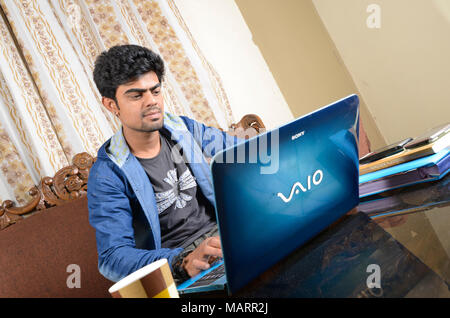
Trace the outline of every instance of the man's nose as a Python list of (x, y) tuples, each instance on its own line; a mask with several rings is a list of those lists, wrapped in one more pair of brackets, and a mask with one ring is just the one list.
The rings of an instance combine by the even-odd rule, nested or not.
[(148, 105), (155, 105), (157, 102), (156, 98), (153, 94), (152, 92), (148, 91), (144, 93), (145, 100), (145, 104)]

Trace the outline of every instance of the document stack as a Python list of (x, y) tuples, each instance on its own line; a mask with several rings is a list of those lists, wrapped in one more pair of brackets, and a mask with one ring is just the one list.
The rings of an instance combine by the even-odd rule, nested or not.
[(398, 188), (441, 179), (450, 171), (450, 122), (434, 128), (415, 138), (409, 138), (370, 153), (360, 159), (359, 196), (361, 198)]

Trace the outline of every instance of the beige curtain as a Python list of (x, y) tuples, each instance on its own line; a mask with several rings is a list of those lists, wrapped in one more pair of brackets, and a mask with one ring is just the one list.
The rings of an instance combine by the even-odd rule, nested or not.
[(188, 116), (207, 124), (225, 129), (235, 120), (218, 76), (210, 64), (206, 61), (172, 0), (100, 0), (0, 0), (2, 15), (0, 21), (0, 201), (8, 199), (21, 204), (28, 200), (27, 191), (44, 176), (52, 176), (61, 168), (70, 164), (73, 156), (77, 153), (85, 151), (95, 156), (98, 149), (119, 127), (119, 122), (105, 110), (92, 78), (93, 65), (97, 55), (111, 46), (130, 43), (143, 45), (159, 53), (166, 62), (167, 73), (164, 93), (167, 111)]

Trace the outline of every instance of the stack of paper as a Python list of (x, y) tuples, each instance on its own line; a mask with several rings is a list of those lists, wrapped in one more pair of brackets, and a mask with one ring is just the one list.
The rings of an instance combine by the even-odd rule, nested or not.
[(360, 166), (359, 189), (360, 193), (360, 197), (364, 197), (390, 190), (419, 183), (438, 180), (444, 177), (450, 170), (450, 133), (447, 133), (432, 143), (412, 149), (406, 149), (399, 153)]

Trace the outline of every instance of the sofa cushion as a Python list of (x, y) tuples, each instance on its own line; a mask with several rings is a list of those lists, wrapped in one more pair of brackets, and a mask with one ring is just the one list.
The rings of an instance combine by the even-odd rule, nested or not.
[(85, 197), (57, 207), (50, 208), (36, 213), (1, 231), (0, 232), (0, 297), (110, 297), (107, 289), (114, 284), (99, 274), (97, 254), (95, 232), (88, 222), (88, 215), (87, 198)]

